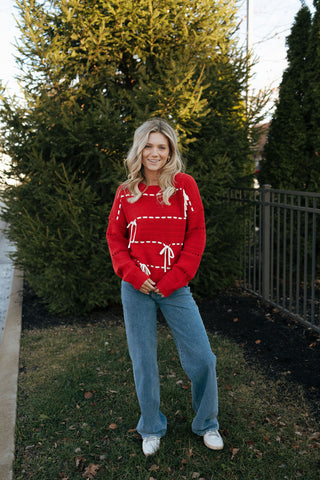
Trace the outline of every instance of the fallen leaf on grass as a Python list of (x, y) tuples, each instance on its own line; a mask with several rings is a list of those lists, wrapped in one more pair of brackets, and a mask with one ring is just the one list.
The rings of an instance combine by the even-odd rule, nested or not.
[(320, 442), (320, 432), (316, 432), (314, 433), (310, 436), (308, 440), (310, 443), (310, 441), (319, 440)]
[(310, 447), (314, 449), (316, 448), (320, 448), (320, 432), (314, 432), (308, 439), (308, 443), (313, 443), (312, 447)]
[(259, 339), (255, 341), (256, 344), (260, 344), (261, 342), (261, 340)]
[(232, 455), (231, 460), (233, 460), (235, 456), (236, 456), (239, 451), (239, 448), (233, 448), (231, 449)]
[(69, 478), (64, 472), (60, 472), (59, 475), (59, 479), (64, 480), (69, 480)]
[(262, 457), (262, 455), (263, 455), (261, 451), (257, 449), (254, 449), (254, 453), (255, 453), (257, 458)]
[(193, 452), (192, 448), (189, 448), (186, 453), (188, 457), (192, 457), (193, 456)]
[(155, 471), (159, 470), (160, 467), (158, 465), (154, 464), (149, 468), (149, 471)]
[(91, 399), (93, 397), (93, 393), (89, 391), (86, 391), (84, 394), (85, 399)]
[(239, 321), (239, 317), (238, 319), (237, 317), (233, 319), (234, 324), (235, 323)]
[(251, 446), (255, 445), (255, 441), (250, 440), (246, 440), (246, 444)]
[(76, 466), (78, 468), (82, 470), (84, 466), (85, 461), (86, 463), (86, 458), (80, 455), (81, 456), (77, 456), (75, 460)]
[(113, 423), (112, 422), (109, 426), (109, 429), (114, 430), (118, 428), (117, 424)]
[(88, 467), (86, 467), (85, 471), (82, 476), (85, 478), (92, 479), (97, 473), (101, 466), (90, 463)]
[(46, 420), (50, 418), (48, 416), (44, 414), (40, 414), (39, 418), (42, 420)]

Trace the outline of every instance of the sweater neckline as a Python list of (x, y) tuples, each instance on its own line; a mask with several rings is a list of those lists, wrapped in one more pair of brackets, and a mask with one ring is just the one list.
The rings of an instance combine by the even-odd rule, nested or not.
[(149, 191), (155, 192), (153, 191), (158, 191), (160, 190), (160, 186), (158, 185), (152, 185), (148, 186), (143, 182), (142, 181), (139, 185), (140, 188), (141, 186), (140, 190), (145, 192), (147, 191), (151, 192)]

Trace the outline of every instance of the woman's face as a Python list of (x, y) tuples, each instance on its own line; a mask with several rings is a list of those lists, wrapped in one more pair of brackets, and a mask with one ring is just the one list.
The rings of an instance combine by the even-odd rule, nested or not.
[(166, 136), (159, 132), (151, 132), (148, 138), (148, 142), (144, 148), (142, 154), (142, 163), (144, 167), (144, 171), (146, 175), (151, 174), (159, 173), (165, 164), (168, 158), (170, 153), (169, 142)]

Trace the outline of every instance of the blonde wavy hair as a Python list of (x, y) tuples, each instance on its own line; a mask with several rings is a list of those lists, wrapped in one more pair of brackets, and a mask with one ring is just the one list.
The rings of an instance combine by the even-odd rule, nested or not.
[(123, 188), (127, 188), (133, 196), (127, 200), (132, 203), (136, 202), (144, 193), (139, 190), (139, 184), (145, 180), (144, 169), (142, 163), (142, 154), (143, 150), (147, 144), (150, 133), (158, 132), (164, 135), (168, 139), (170, 152), (167, 163), (162, 168), (159, 179), (159, 183), (162, 193), (162, 202), (167, 205), (170, 205), (169, 199), (175, 192), (174, 179), (176, 174), (184, 169), (184, 167), (179, 150), (177, 136), (174, 130), (167, 121), (159, 118), (153, 118), (143, 123), (135, 132), (132, 146), (124, 163), (129, 171), (127, 180), (123, 184)]

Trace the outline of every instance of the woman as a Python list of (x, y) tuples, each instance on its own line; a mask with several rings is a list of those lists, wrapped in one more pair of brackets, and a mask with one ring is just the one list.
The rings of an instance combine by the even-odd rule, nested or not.
[(125, 162), (129, 171), (128, 179), (118, 188), (110, 215), (107, 233), (108, 244), (115, 272), (122, 278), (121, 292), (128, 347), (133, 366), (134, 379), (141, 412), (137, 428), (143, 439), (142, 447), (145, 455), (151, 455), (159, 449), (161, 437), (165, 435), (167, 424), (166, 418), (160, 410), (160, 389), (157, 359), (157, 306), (161, 310), (174, 336), (181, 363), (192, 384), (192, 404), (196, 414), (192, 424), (193, 432), (203, 437), (206, 446), (215, 450), (223, 449), (223, 442), (218, 430), (218, 400), (215, 361), (202, 320), (188, 284), (197, 272), (205, 245), (205, 225), (203, 207), (195, 180), (190, 176), (181, 172), (183, 166), (178, 149), (176, 132), (165, 120), (154, 118), (146, 122), (136, 130), (132, 147)]

